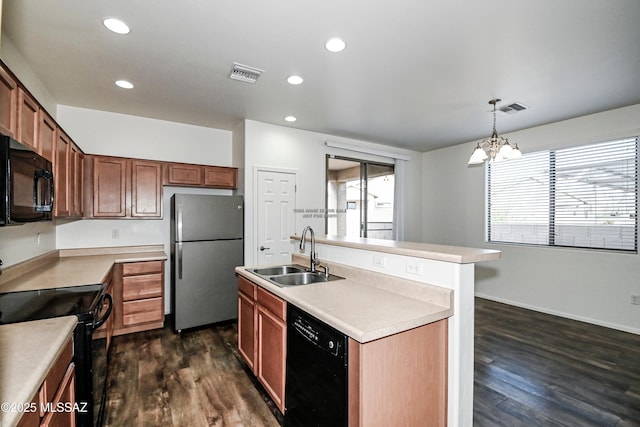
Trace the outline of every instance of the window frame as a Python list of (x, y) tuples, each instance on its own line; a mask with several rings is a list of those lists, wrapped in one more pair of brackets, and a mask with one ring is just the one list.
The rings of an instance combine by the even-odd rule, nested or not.
[[(634, 254), (638, 254), (638, 233), (639, 223), (638, 216), (639, 206), (638, 202), (639, 178), (639, 152), (640, 136), (628, 136), (609, 139), (607, 140), (554, 149), (545, 149), (528, 154), (530, 156), (535, 154), (548, 153), (548, 168), (547, 172), (549, 201), (548, 214), (546, 219), (547, 233), (547, 243), (538, 243), (525, 241), (508, 240), (492, 240), (492, 224), (494, 229), (496, 224), (492, 222), (492, 201), (491, 162), (485, 163), (485, 243), (490, 244), (528, 246), (544, 248), (554, 248), (577, 249), (592, 251), (601, 251)], [(583, 148), (592, 148), (600, 145), (633, 142), (635, 151), (634, 155), (635, 161), (634, 179), (632, 184), (635, 188), (633, 199), (634, 203), (633, 222), (633, 248), (623, 246), (623, 239), (619, 247), (607, 247), (607, 245), (582, 244), (572, 245), (564, 243), (558, 243), (555, 239), (558, 234), (557, 221), (568, 218), (557, 213), (556, 207), (559, 197), (556, 193), (558, 186), (558, 173), (556, 169), (556, 158), (558, 153), (563, 154), (572, 150)], [(589, 168), (588, 155), (578, 160), (584, 162), (584, 167)], [(518, 162), (518, 160), (512, 160), (508, 162)], [(526, 160), (527, 154), (522, 159)], [(514, 174), (514, 178), (519, 177)]]

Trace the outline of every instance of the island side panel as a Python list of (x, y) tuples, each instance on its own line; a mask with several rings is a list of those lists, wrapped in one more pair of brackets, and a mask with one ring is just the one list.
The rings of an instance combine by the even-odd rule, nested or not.
[[(474, 263), (462, 264), (381, 252), (321, 244), (316, 244), (319, 259), (343, 264), (380, 273), (447, 288), (454, 290), (453, 302), (454, 314), (448, 320), (448, 407), (447, 426), (452, 427), (472, 427), (473, 421), (474, 319)], [(419, 266), (417, 274), (408, 272), (409, 267)]]
[(362, 344), (350, 338), (349, 348), (349, 427), (385, 427), (394, 425), (409, 427), (443, 427), (447, 425), (447, 320), (445, 319), (384, 338)]

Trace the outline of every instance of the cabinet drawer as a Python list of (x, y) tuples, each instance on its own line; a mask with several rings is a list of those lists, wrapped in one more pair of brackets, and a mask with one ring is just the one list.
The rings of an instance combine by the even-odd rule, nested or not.
[(123, 277), (123, 287), (122, 296), (124, 301), (127, 301), (162, 296), (163, 276), (162, 274), (158, 273), (156, 274), (152, 274), (133, 276), (127, 276)]
[(40, 402), (45, 404), (49, 402), (53, 402), (54, 397), (68, 369), (73, 357), (73, 348), (72, 341), (70, 338), (61, 353), (49, 371), (44, 381), (40, 390)]
[(251, 299), (254, 300), (256, 299), (256, 290), (257, 286), (255, 284), (241, 276), (238, 276), (238, 287), (239, 291), (243, 293)]
[(286, 302), (283, 300), (257, 286), (257, 298), (258, 304), (266, 308), (275, 315), (284, 321), (286, 318)]
[(158, 273), (162, 273), (163, 261), (148, 261), (144, 262), (124, 263), (123, 266), (123, 276), (128, 276), (145, 274)]
[(123, 302), (123, 325), (128, 326), (143, 323), (163, 320), (164, 313), (162, 299), (161, 297), (140, 300)]

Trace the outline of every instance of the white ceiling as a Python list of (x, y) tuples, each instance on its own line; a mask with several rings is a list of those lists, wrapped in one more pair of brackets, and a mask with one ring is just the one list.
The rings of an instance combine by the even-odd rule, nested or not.
[[(502, 97), (502, 105), (518, 100), (531, 108), (514, 115), (498, 114), (498, 133), (502, 133), (610, 109), (640, 103), (640, 0), (394, 0), (273, 0), (215, 1), (203, 0), (4, 0), (2, 29), (59, 104), (130, 114), (230, 130), (243, 118), (425, 151), (485, 137), (491, 132), (490, 98)], [(255, 86), (228, 79), (233, 61), (266, 70)], [(133, 31), (124, 37), (107, 31), (100, 22), (111, 15), (127, 22)], [(338, 35), (348, 44), (344, 51), (333, 55), (324, 49), (325, 40)], [(285, 79), (292, 74), (299, 74), (306, 80), (301, 86), (290, 86)], [(133, 81), (135, 89), (128, 91), (113, 86), (116, 79)], [(298, 121), (291, 125), (283, 120), (286, 115), (297, 115)]]

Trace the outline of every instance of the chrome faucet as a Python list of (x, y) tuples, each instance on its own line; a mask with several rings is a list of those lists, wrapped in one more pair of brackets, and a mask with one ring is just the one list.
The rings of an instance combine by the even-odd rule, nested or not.
[(310, 272), (316, 272), (317, 257), (317, 253), (315, 251), (315, 240), (314, 233), (313, 229), (309, 226), (308, 226), (303, 229), (300, 245), (299, 247), (301, 251), (305, 251), (305, 239), (307, 231), (310, 231), (311, 236), (310, 261)]

